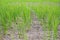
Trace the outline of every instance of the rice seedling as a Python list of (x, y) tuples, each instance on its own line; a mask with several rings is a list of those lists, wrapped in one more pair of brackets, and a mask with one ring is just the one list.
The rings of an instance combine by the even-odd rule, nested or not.
[(11, 25), (13, 21), (14, 22), (16, 23), (17, 16), (18, 17), (19, 17), (21, 12), (20, 5), (18, 5), (14, 4), (14, 5), (7, 3), (8, 4), (4, 3), (6, 4), (2, 3), (4, 4), (0, 5), (0, 25), (2, 25), (2, 30), (4, 34), (6, 34), (8, 30), (11, 26), (10, 23)]
[(26, 32), (30, 27), (31, 20), (30, 11), (26, 6), (25, 4), (20, 5), (23, 7), (21, 7), (22, 9), (22, 16), (21, 16), (23, 21), (21, 22), (23, 23), (19, 24), (19, 27), (18, 27), (21, 32), (20, 31), (19, 34), (22, 32), (23, 34), (24, 32), (23, 37), (24, 35), (24, 40), (28, 40), (25, 38), (27, 37)]

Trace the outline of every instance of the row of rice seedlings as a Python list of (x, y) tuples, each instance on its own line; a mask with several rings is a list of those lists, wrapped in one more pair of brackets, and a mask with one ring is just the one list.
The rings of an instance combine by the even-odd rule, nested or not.
[(7, 24), (8, 18), (7, 11), (6, 13), (6, 8), (1, 8), (0, 15), (1, 13), (0, 18), (0, 22), (2, 26), (6, 26), (4, 27), (2, 27), (4, 31), (4, 34), (7, 29), (8, 28), (6, 24)]
[[(53, 34), (52, 32), (53, 36), (53, 40), (57, 40), (57, 36), (54, 35), (58, 35), (57, 32), (58, 34), (57, 30), (58, 32), (57, 27), (58, 29), (59, 19), (58, 21), (59, 17), (58, 18), (56, 14), (60, 14), (57, 12), (58, 8), (57, 10), (57, 5), (55, 6), (50, 6), (48, 9), (48, 18), (47, 16), (48, 21), (47, 19), (48, 23), (47, 22), (48, 26), (48, 30), (50, 31), (51, 30), (55, 33), (57, 34)], [(52, 22), (53, 23), (56, 24), (53, 26)], [(54, 18), (55, 16), (55, 20)], [(52, 21), (53, 19), (53, 22)], [(56, 22), (57, 23), (55, 23), (55, 22)], [(54, 29), (55, 29), (55, 30), (54, 31)]]
[(19, 0), (17, 1), (24, 2), (59, 2), (59, 0)]
[(20, 39), (22, 35), (24, 38), (24, 40), (28, 40), (27, 37), (26, 33), (29, 28), (30, 28), (31, 20), (30, 11), (26, 6), (26, 5), (21, 3), (21, 14), (20, 12), (21, 15), (20, 16), (21, 20), (20, 18), (21, 22), (22, 23), (18, 24), (18, 28), (17, 26), (19, 33), (19, 37)]
[(53, 33), (54, 31), (53, 36), (53, 40), (57, 40), (58, 32), (58, 26), (59, 22), (58, 18), (54, 16), (53, 19), (52, 23), (53, 29)]
[(57, 40), (58, 33), (58, 29), (59, 21), (59, 15), (60, 11), (58, 14), (59, 9), (58, 11), (59, 7), (60, 6), (56, 6), (54, 9), (53, 13), (54, 13), (53, 19), (52, 23), (53, 29), (54, 34), (53, 35), (54, 39), (52, 40)]
[[(30, 29), (31, 19), (31, 15), (30, 11), (27, 7), (27, 6), (23, 4), (23, 8), (21, 9), (23, 9), (24, 21), (25, 25), (26, 23), (25, 27), (26, 25), (25, 29), (26, 27), (25, 31), (26, 30), (25, 32), (29, 30)], [(25, 40), (29, 40), (27, 39), (26, 38), (26, 34), (25, 36)]]
[[(51, 37), (53, 36), (52, 34), (54, 33), (52, 31), (53, 31), (52, 29), (53, 29), (52, 22), (51, 22), (53, 18), (54, 15), (53, 15), (53, 11), (55, 11), (53, 10), (53, 7), (50, 6), (49, 5), (47, 5), (47, 12), (48, 12), (47, 19), (46, 19), (47, 20), (46, 26), (47, 25), (47, 30), (48, 30), (48, 40), (51, 40)], [(52, 35), (52, 36), (51, 35)]]
[[(53, 40), (57, 40), (57, 36), (54, 35), (58, 35), (57, 32), (59, 30), (57, 30), (59, 22), (58, 18), (60, 18), (56, 16), (58, 15), (55, 14), (60, 14), (56, 11), (58, 10), (57, 7), (57, 6), (52, 7), (54, 6), (49, 6), (48, 11), (48, 15), (47, 20), (48, 18), (47, 22), (48, 30), (51, 31), (51, 30), (55, 33), (57, 34), (53, 34), (52, 32), (53, 36)], [(54, 25), (52, 23), (57, 24), (53, 26)], [(55, 20), (54, 18), (55, 16)], [(53, 19), (53, 23), (52, 21)], [(56, 22), (57, 23), (55, 23), (55, 22)], [(55, 29), (55, 30), (54, 31), (54, 29)], [(54, 39), (54, 37), (55, 37), (55, 38)]]
[[(45, 37), (44, 39), (47, 40), (48, 39), (48, 40), (50, 40), (50, 37), (51, 35), (50, 35), (50, 31), (52, 27), (51, 26), (49, 21), (48, 24), (47, 24), (47, 20), (46, 20), (48, 16), (48, 14), (49, 13), (47, 9), (50, 9), (48, 8), (48, 5), (45, 5), (45, 6), (40, 6), (39, 8), (41, 8), (41, 9), (39, 9), (40, 11), (41, 18), (42, 20), (40, 20), (42, 24), (44, 32), (46, 32), (44, 35)], [(50, 13), (51, 16), (50, 17), (53, 15)], [(46, 35), (46, 33), (49, 35)], [(39, 17), (38, 19), (40, 19)], [(47, 36), (49, 37), (47, 38)], [(50, 21), (51, 21), (49, 18)], [(48, 25), (48, 26), (47, 25)], [(47, 38), (47, 39), (46, 38)]]
[[(10, 24), (12, 24), (12, 22), (15, 22), (16, 23), (16, 21), (18, 21), (17, 19), (18, 17), (21, 17), (23, 21), (22, 21), (23, 22), (18, 24), (17, 29), (18, 29), (19, 33), (20, 36), (22, 36), (20, 34), (23, 34), (24, 33), (24, 40), (28, 40), (26, 39), (27, 37), (26, 37), (26, 30), (28, 30), (28, 29), (26, 29), (27, 27), (30, 28), (31, 18), (30, 18), (30, 10), (29, 9), (27, 9), (27, 7), (25, 6), (25, 4), (20, 4), (20, 5), (18, 4), (18, 5), (12, 5), (13, 4), (7, 3), (7, 4), (5, 4), (4, 3), (1, 5), (1, 7), (0, 7), (0, 22), (2, 24), (3, 33), (6, 34), (7, 32), (6, 32), (8, 30), (8, 28), (10, 28)], [(19, 21), (20, 23), (21, 21)], [(21, 19), (20, 20), (21, 20)], [(8, 26), (7, 26), (8, 25)], [(28, 26), (27, 25), (28, 25)]]
[[(19, 5), (18, 6), (16, 5), (14, 6), (9, 4), (8, 6), (8, 3), (6, 4), (3, 3), (0, 7), (0, 25), (2, 26), (2, 30), (1, 31), (5, 34), (6, 34), (11, 25), (12, 22), (15, 21), (16, 21), (16, 17), (19, 16), (21, 11), (20, 12)], [(18, 11), (18, 9), (19, 9), (19, 10)]]
[[(0, 2), (5, 3), (12, 2), (60, 2), (60, 0), (0, 0)], [(3, 1), (4, 1), (5, 2), (3, 2)]]

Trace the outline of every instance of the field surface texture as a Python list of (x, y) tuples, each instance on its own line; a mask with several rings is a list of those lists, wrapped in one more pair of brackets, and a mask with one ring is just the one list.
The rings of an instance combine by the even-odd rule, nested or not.
[(46, 1), (42, 0), (8, 0), (10, 1), (6, 0), (0, 0), (0, 40), (60, 40), (60, 0), (44, 0)]

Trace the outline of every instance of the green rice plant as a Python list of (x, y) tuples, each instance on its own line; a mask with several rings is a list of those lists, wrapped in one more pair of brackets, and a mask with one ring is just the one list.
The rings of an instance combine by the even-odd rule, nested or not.
[[(30, 28), (31, 20), (31, 11), (26, 7), (25, 6), (23, 10), (24, 16), (24, 21), (25, 19), (24, 23), (26, 24), (26, 31), (28, 31), (31, 27)], [(25, 37), (26, 37), (26, 36), (25, 35)], [(27, 39), (26, 38), (26, 40), (27, 40)]]
[[(21, 12), (19, 8), (20, 8), (20, 5), (13, 5), (6, 3), (8, 4), (4, 4), (4, 3), (0, 5), (0, 25), (2, 25), (2, 30), (4, 34), (6, 34), (8, 30), (11, 26), (12, 22), (16, 22), (16, 18), (20, 15), (20, 11)], [(19, 9), (19, 10), (18, 11), (18, 9)]]
[(54, 32), (53, 36), (53, 40), (57, 40), (58, 30), (59, 21), (58, 18), (54, 17), (53, 20), (52, 24), (53, 26), (53, 32)]

